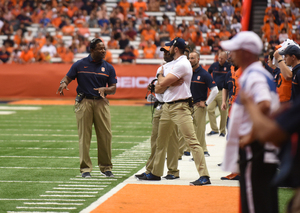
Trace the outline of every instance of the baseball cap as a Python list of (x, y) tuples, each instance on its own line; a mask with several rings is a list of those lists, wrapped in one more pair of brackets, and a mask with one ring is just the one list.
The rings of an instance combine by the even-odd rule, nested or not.
[(220, 44), (222, 48), (222, 49), (226, 50), (231, 51), (239, 50), (240, 49), (248, 51), (254, 54), (259, 55), (262, 51), (263, 45), (261, 40), (259, 36), (255, 33), (251, 31), (242, 31), (229, 40), (225, 41), (221, 41)]
[(184, 39), (178, 37), (174, 39), (170, 42), (169, 43), (165, 43), (165, 46), (173, 46), (173, 45), (181, 49), (185, 49), (186, 44), (185, 43)]
[(163, 46), (165, 47), (161, 47), (160, 50), (161, 51), (169, 51), (170, 50), (170, 46)]
[(288, 46), (283, 50), (278, 53), (281, 55), (286, 55), (286, 54), (290, 55), (294, 55), (300, 57), (300, 48), (295, 45), (290, 45)]

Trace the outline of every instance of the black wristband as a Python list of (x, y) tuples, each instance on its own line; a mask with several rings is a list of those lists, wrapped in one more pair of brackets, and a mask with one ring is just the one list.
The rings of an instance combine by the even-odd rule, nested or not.
[(208, 106), (206, 102), (205, 101), (205, 106)]
[(157, 73), (156, 78), (160, 77), (158, 76), (162, 74), (163, 73)]
[(284, 60), (282, 59), (278, 61), (278, 64)]

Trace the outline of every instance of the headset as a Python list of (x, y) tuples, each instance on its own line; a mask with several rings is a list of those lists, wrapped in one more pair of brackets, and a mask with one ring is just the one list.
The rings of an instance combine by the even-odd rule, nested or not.
[[(153, 79), (150, 84), (150, 93), (154, 93), (155, 91), (155, 84), (154, 84), (157, 80), (158, 79)], [(149, 91), (147, 89), (147, 92), (145, 98), (146, 99), (147, 99)]]
[(95, 49), (96, 48), (96, 44), (102, 42), (100, 43), (104, 42), (102, 40), (98, 38), (95, 38), (91, 40), (90, 43), (90, 49)]

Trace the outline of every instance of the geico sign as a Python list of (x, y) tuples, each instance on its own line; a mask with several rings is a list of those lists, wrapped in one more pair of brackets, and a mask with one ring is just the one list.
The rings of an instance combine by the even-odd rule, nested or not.
[(117, 77), (117, 82), (118, 80), (117, 87), (118, 88), (147, 88), (149, 84), (154, 78), (155, 77), (130, 77), (120, 76), (122, 77)]

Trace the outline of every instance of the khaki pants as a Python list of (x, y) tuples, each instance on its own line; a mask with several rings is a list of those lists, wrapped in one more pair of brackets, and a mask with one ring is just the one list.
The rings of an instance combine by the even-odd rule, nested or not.
[[(178, 155), (177, 157), (178, 149), (178, 137), (177, 133), (178, 131), (177, 127), (175, 127), (169, 139), (169, 143), (167, 151), (167, 159), (168, 175), (170, 175), (179, 176), (178, 163)], [(151, 154), (146, 164), (146, 174), (150, 173), (152, 171), (153, 167), (154, 160), (156, 152), (156, 142), (158, 134), (159, 124), (159, 120), (161, 116), (162, 112), (162, 109), (159, 110), (155, 109), (153, 117), (152, 125), (151, 144)]]
[[(205, 108), (194, 106), (193, 122), (196, 136), (204, 152), (208, 152), (205, 138), (206, 120), (206, 108)], [(183, 155), (184, 151), (190, 152), (190, 150), (187, 143), (184, 140), (184, 139), (179, 132), (179, 157), (181, 157)]]
[(92, 125), (94, 124), (96, 134), (97, 138), (98, 158), (98, 164), (101, 172), (111, 171), (112, 167), (111, 158), (111, 142), (112, 138), (111, 127), (110, 112), (108, 103), (103, 99), (96, 100), (88, 99), (83, 99), (79, 105), (76, 111), (76, 116), (78, 129), (79, 141), (80, 172), (83, 173), (92, 171), (92, 164), (89, 153), (91, 141), (92, 133)]
[(290, 201), (289, 205), (288, 203), (288, 208), (287, 213), (300, 213), (300, 187), (296, 188), (296, 189), (294, 193), (294, 195)]
[[(225, 130), (228, 111), (229, 110), (221, 110), (222, 100), (222, 91), (219, 91), (219, 92), (214, 100), (208, 105), (207, 110), (211, 128), (212, 130), (213, 131), (221, 133), (226, 134), (226, 128)], [(221, 119), (220, 122), (220, 132), (217, 126), (215, 110), (217, 106), (220, 112)]]
[(173, 104), (164, 104), (162, 114), (160, 120), (158, 133), (156, 154), (155, 156), (153, 168), (152, 173), (157, 176), (162, 176), (163, 174), (165, 157), (170, 135), (174, 129), (176, 123), (178, 128), (184, 139), (189, 146), (191, 150), (197, 170), (200, 176), (209, 176), (203, 151), (196, 137), (193, 125), (190, 108), (187, 102), (180, 102)]
[(205, 138), (206, 122), (206, 108), (205, 108), (194, 106), (193, 123), (194, 125), (195, 133), (199, 142), (200, 142), (200, 146), (201, 146), (204, 152), (208, 152)]

